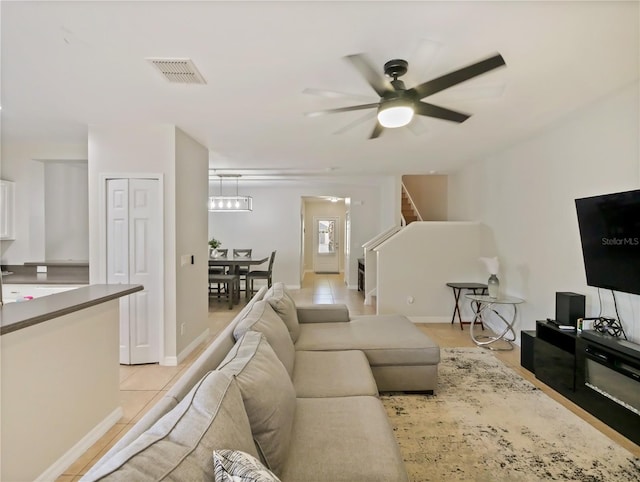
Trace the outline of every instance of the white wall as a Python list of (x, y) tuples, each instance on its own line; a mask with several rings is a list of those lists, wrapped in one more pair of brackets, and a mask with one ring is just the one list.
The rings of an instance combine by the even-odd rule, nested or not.
[[(178, 361), (190, 350), (189, 344), (205, 333), (208, 314), (208, 246), (207, 241), (208, 221), (207, 212), (208, 188), (208, 150), (181, 130), (176, 128), (176, 149), (174, 166), (176, 170), (176, 203), (175, 207), (176, 217), (176, 254), (175, 259), (176, 281), (176, 319), (178, 323), (176, 329)], [(182, 256), (189, 256), (194, 255), (194, 264), (182, 265)], [(181, 334), (181, 323), (185, 326), (184, 334)]]
[(45, 201), (44, 206), (45, 242), (45, 255), (43, 259), (48, 261), (61, 260), (88, 261), (89, 256), (88, 196), (88, 167), (86, 161), (67, 162), (59, 162), (49, 161), (44, 163)]
[[(99, 177), (103, 174), (129, 175), (152, 174), (162, 175), (164, 183), (163, 188), (164, 259), (164, 352), (165, 360), (178, 361), (179, 348), (190, 346), (201, 333), (195, 333), (207, 318), (206, 301), (206, 267), (208, 263), (206, 252), (207, 246), (206, 229), (196, 227), (185, 227), (189, 223), (199, 223), (206, 226), (207, 166), (202, 159), (203, 148), (171, 124), (144, 125), (89, 126), (89, 202), (90, 224), (90, 283), (106, 282), (106, 262), (101, 257), (103, 239), (100, 229), (99, 196), (100, 191)], [(180, 258), (184, 254), (193, 254), (198, 265), (181, 267)], [(180, 336), (180, 325), (183, 321), (191, 326)], [(182, 288), (178, 291), (178, 271)], [(191, 302), (196, 307), (186, 307)], [(186, 233), (179, 232), (184, 228)]]
[[(486, 227), (478, 223), (468, 222), (414, 222), (377, 247), (377, 314), (399, 313), (410, 317), (417, 322), (451, 322), (454, 305), (452, 289), (446, 286), (446, 282), (479, 282), (486, 283), (488, 277), (483, 266), (478, 259), (482, 254), (483, 239), (486, 235)], [(470, 302), (464, 301), (460, 305), (463, 310), (463, 320), (468, 322), (471, 311), (467, 309)]]
[(45, 185), (44, 162), (39, 161), (52, 161), (87, 160), (87, 144), (8, 144), (2, 143), (1, 148), (0, 178), (15, 181), (16, 207), (15, 218), (16, 240), (0, 242), (0, 255), (2, 264), (20, 264), (30, 261), (39, 261), (45, 259)]
[(448, 177), (445, 175), (406, 175), (402, 177), (402, 181), (410, 196), (421, 216), (423, 221), (448, 221), (447, 194)]
[[(357, 280), (357, 259), (363, 251), (362, 245), (381, 231), (382, 227), (388, 220), (382, 213), (381, 205), (392, 201), (381, 197), (389, 181), (384, 177), (379, 185), (311, 184), (304, 182), (288, 181), (268, 186), (263, 183), (259, 185), (240, 181), (239, 194), (253, 196), (253, 211), (249, 213), (231, 213), (209, 212), (209, 238), (214, 237), (222, 242), (224, 247), (231, 249), (235, 247), (251, 247), (256, 255), (267, 255), (273, 250), (277, 250), (274, 266), (274, 280), (284, 282), (287, 286), (296, 287), (300, 284), (301, 261), (300, 256), (300, 216), (303, 196), (333, 196), (342, 198), (351, 197), (351, 256), (349, 279)], [(214, 182), (210, 187), (210, 195), (218, 194), (218, 184)]]
[[(520, 311), (519, 329), (534, 329), (536, 320), (555, 316), (555, 292), (570, 291), (586, 294), (587, 314), (593, 316), (599, 313), (597, 289), (587, 287), (574, 202), (579, 197), (640, 188), (639, 87), (637, 83), (573, 114), (547, 130), (483, 161), (469, 166), (449, 178), (449, 219), (477, 220), (487, 224), (493, 232), (496, 249), (494, 254), (487, 247), (485, 256), (498, 254), (501, 265), (499, 277), (507, 293), (526, 299)], [(640, 296), (619, 293), (621, 316), (628, 336), (640, 343)], [(604, 315), (615, 317), (610, 292), (603, 291)]]

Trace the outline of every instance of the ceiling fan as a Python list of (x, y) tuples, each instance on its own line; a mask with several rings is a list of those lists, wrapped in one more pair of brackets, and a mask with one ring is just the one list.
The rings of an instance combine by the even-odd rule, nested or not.
[[(394, 59), (384, 63), (384, 75), (380, 75), (367, 57), (363, 54), (353, 54), (345, 57), (361, 74), (380, 97), (378, 102), (312, 112), (305, 114), (310, 117), (334, 113), (377, 108), (377, 119), (376, 124), (369, 138), (373, 139), (380, 136), (384, 128), (393, 128), (405, 126), (410, 123), (415, 114), (461, 123), (468, 119), (471, 115), (441, 107), (422, 101), (424, 98), (502, 66), (506, 65), (502, 56), (498, 54), (444, 75), (407, 89), (403, 81), (398, 79), (408, 71), (408, 61), (400, 59)], [(369, 119), (369, 115), (361, 120)]]

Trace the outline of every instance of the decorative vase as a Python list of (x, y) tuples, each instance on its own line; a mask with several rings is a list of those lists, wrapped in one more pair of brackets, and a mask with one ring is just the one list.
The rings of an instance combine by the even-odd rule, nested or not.
[(488, 287), (488, 293), (490, 298), (498, 298), (499, 292), (499, 280), (495, 274), (491, 274), (489, 278), (487, 283)]

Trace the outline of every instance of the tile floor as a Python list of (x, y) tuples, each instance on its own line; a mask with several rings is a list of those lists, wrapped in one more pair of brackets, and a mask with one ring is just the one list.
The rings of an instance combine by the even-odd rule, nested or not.
[[(210, 300), (208, 321), (210, 330), (210, 337), (184, 361), (180, 365), (173, 367), (154, 365), (120, 366), (120, 391), (124, 415), (118, 423), (60, 476), (57, 482), (69, 482), (79, 480), (102, 456), (112, 446), (161, 398), (185, 370), (232, 319), (247, 302), (243, 297), (241, 303), (230, 310), (224, 301)], [(320, 275), (310, 273), (306, 275), (301, 289), (292, 291), (292, 296), (298, 304), (320, 303), (345, 303), (352, 314), (375, 314), (373, 306), (365, 306), (363, 294), (345, 287), (341, 275), (324, 274)], [(636, 455), (640, 457), (640, 447), (613, 431), (576, 405), (568, 401), (540, 382), (529, 372), (520, 366), (520, 352), (517, 347), (511, 352), (496, 352), (500, 359), (552, 397)], [(423, 324), (417, 325), (442, 347), (474, 347), (468, 333), (468, 325), (461, 331), (458, 324)]]

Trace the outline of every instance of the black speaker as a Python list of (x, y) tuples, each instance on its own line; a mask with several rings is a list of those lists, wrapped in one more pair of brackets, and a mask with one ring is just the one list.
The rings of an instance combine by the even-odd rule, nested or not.
[(571, 292), (556, 292), (556, 310), (555, 319), (559, 324), (577, 326), (577, 319), (585, 317), (585, 296), (583, 295)]
[(521, 333), (521, 366), (533, 373), (535, 373), (534, 354), (534, 345), (536, 337), (536, 330), (522, 330)]

